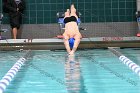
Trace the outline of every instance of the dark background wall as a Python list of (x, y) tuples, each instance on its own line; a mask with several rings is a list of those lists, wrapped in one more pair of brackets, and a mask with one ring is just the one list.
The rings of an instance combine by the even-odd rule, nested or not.
[[(87, 28), (87, 31), (82, 31), (81, 33), (88, 37), (109, 36), (135, 36), (137, 32), (137, 26), (135, 14), (136, 10), (136, 0), (25, 0), (26, 4), (26, 8), (25, 12), (23, 16), (22, 37), (23, 38), (48, 38), (56, 36), (56, 35), (61, 34), (60, 31), (58, 23), (57, 25), (57, 20), (56, 13), (61, 11), (65, 11), (69, 7), (71, 3), (74, 3), (76, 8), (77, 8), (77, 11), (81, 12), (82, 16), (81, 17), (82, 22), (81, 26)], [(3, 24), (2, 28), (7, 28), (10, 30), (9, 22), (7, 14), (4, 14)], [(6, 32), (8, 33), (3, 33), (7, 38), (11, 38), (10, 32)], [(1, 0), (0, 5), (2, 4), (2, 0)], [(1, 12), (3, 8), (0, 8)]]
[[(26, 8), (24, 16), (23, 14), (24, 19), (24, 23), (27, 24), (42, 24), (51, 23), (55, 23), (57, 22), (56, 13), (60, 11), (64, 11), (69, 7), (71, 3), (74, 3), (76, 8), (77, 8), (77, 11), (81, 12), (82, 16), (81, 15), (82, 22), (119, 22), (131, 22), (136, 20), (135, 16), (136, 8), (136, 0), (25, 0), (26, 2)], [(8, 20), (5, 16), (4, 21), (4, 23), (7, 23)]]

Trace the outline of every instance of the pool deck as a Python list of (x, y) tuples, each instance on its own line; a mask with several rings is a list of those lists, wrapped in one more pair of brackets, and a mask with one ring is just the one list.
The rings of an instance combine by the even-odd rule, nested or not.
[[(0, 50), (18, 50), (22, 49), (26, 50), (30, 49), (35, 50), (50, 50), (65, 49), (63, 42), (63, 39), (53, 38), (48, 38), (46, 39), (19, 39), (13, 40), (15, 39), (10, 39), (0, 40)], [(140, 47), (140, 37), (95, 37), (91, 38), (82, 38), (80, 44), (78, 48), (80, 49), (93, 48), (99, 48), (116, 47)]]

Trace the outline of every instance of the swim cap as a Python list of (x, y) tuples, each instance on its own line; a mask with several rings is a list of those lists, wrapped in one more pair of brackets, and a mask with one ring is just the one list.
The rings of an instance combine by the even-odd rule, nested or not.
[(73, 48), (74, 43), (75, 39), (74, 38), (70, 38), (69, 41), (70, 48)]

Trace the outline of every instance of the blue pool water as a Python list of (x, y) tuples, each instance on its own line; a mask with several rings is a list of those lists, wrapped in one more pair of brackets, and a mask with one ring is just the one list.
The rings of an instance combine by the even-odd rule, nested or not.
[[(48, 51), (44, 50), (36, 51), (32, 51), (33, 55), (25, 64), (18, 73), (7, 88), (4, 93), (140, 93), (140, 88), (139, 90), (140, 84), (140, 80), (139, 76), (130, 69), (119, 60), (117, 56), (116, 56), (111, 52), (107, 49), (94, 49), (92, 50), (85, 50), (81, 51), (81, 50), (76, 52), (75, 56), (68, 56), (65, 51)], [(0, 57), (2, 55), (0, 63), (0, 75), (0, 79), (20, 57), (21, 56), (26, 52), (14, 52), (14, 51), (10, 53), (0, 53)], [(139, 58), (140, 50), (138, 49), (118, 49), (118, 52), (119, 51), (139, 65), (140, 65), (140, 56)]]
[(19, 58), (23, 56), (25, 52), (13, 51), (0, 51), (0, 78), (1, 78), (6, 74), (4, 73), (8, 73), (7, 72)]

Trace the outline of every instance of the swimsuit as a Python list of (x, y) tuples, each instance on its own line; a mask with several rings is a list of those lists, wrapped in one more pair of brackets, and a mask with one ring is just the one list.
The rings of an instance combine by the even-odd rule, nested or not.
[(65, 24), (69, 22), (77, 22), (77, 18), (74, 16), (70, 16), (72, 17), (66, 17), (64, 20), (64, 22)]

